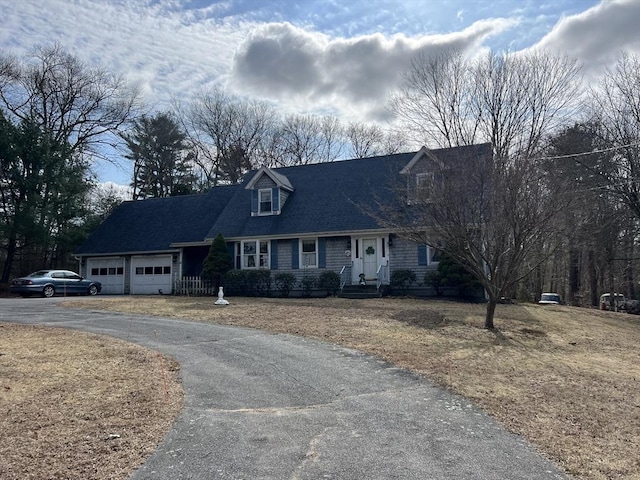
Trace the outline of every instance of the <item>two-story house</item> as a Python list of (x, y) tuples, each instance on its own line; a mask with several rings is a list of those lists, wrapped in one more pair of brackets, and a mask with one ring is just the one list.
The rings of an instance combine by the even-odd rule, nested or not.
[(267, 269), (273, 272), (287, 271), (300, 278), (307, 272), (329, 269), (346, 276), (346, 282), (355, 284), (363, 277), (369, 282), (388, 283), (393, 269), (412, 269), (420, 279), (428, 269), (436, 269), (438, 252), (427, 245), (408, 242), (395, 232), (381, 225), (369, 211), (395, 192), (391, 185), (406, 184), (408, 202), (416, 189), (428, 189), (435, 176), (429, 164), (435, 161), (456, 163), (456, 159), (480, 156), (491, 158), (492, 150), (489, 144), (444, 149), (430, 150), (423, 148), (416, 152), (273, 169), (265, 167), (249, 172), (241, 184), (216, 187), (204, 194), (123, 202), (77, 251), (81, 275), (103, 282), (103, 294), (142, 294), (171, 293), (176, 280), (184, 276), (199, 275), (213, 238), (222, 233), (234, 258), (235, 269)]

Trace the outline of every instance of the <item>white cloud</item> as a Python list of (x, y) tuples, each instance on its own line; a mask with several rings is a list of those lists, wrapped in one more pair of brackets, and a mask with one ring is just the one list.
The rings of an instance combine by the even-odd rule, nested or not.
[[(151, 104), (166, 104), (173, 95), (180, 96), (198, 86), (220, 81), (225, 75), (232, 60), (235, 47), (246, 35), (250, 26), (212, 17), (214, 8), (192, 11), (170, 10), (173, 4), (169, 2), (156, 4), (148, 1), (124, 1), (114, 2), (83, 0), (72, 2), (65, 0), (47, 0), (45, 9), (40, 2), (22, 0), (17, 8), (3, 8), (3, 18), (0, 22), (0, 44), (22, 56), (36, 45), (57, 41), (67, 50), (82, 60), (98, 64), (115, 73), (120, 73), (138, 84)], [(20, 38), (18, 30), (28, 28), (28, 34)]]
[(535, 48), (543, 48), (553, 51), (561, 51), (579, 60), (584, 66), (587, 77), (600, 75), (605, 67), (614, 63), (619, 52), (624, 49), (640, 53), (640, 2), (636, 0), (603, 0), (600, 4), (579, 14), (562, 18), (549, 33), (542, 38)]
[(331, 108), (337, 113), (343, 113), (350, 107), (369, 114), (378, 113), (388, 94), (399, 86), (402, 72), (406, 70), (415, 56), (421, 53), (428, 54), (451, 48), (472, 51), (479, 49), (486, 39), (514, 26), (515, 21), (506, 19), (489, 19), (476, 22), (462, 31), (443, 35), (430, 35), (409, 37), (404, 35), (387, 36), (380, 34), (365, 35), (352, 38), (331, 38), (324, 34), (305, 30), (287, 23), (268, 24), (257, 28), (238, 49), (235, 57), (231, 82), (238, 88), (248, 90), (254, 95), (283, 102), (289, 101), (305, 109), (313, 107)]
[(132, 190), (131, 186), (118, 184), (111, 181), (101, 183), (97, 184), (94, 188), (94, 193), (97, 199), (110, 198), (118, 198), (122, 200), (130, 200), (132, 197)]

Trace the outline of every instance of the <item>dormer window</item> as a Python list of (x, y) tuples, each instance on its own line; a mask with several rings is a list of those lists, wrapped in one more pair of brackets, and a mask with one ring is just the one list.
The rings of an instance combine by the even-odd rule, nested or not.
[(428, 202), (433, 194), (434, 184), (434, 180), (435, 176), (433, 172), (423, 172), (416, 174), (416, 185), (415, 196), (414, 200), (417, 202)]
[(244, 188), (251, 191), (251, 215), (256, 216), (279, 215), (289, 196), (294, 190), (288, 179), (283, 175), (271, 170), (266, 167), (261, 167), (246, 185)]
[(259, 214), (272, 214), (272, 189), (260, 189), (259, 192)]
[(433, 188), (434, 180), (434, 172), (425, 172), (416, 174), (416, 182), (417, 190), (422, 192), (427, 191)]

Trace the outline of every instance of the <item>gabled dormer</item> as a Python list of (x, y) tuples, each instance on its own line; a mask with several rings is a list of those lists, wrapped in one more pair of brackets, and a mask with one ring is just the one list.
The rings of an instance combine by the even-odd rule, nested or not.
[(264, 166), (258, 170), (244, 188), (251, 191), (251, 216), (279, 215), (283, 208), (289, 195), (294, 191), (293, 187), (287, 177)]
[(407, 200), (408, 204), (415, 203), (419, 200), (425, 201), (433, 190), (435, 178), (440, 176), (440, 171), (442, 168), (442, 162), (427, 148), (423, 146), (412, 158), (406, 166), (399, 172), (406, 177), (407, 187)]
[(423, 146), (410, 160), (400, 173), (406, 177), (407, 187), (407, 203), (412, 204), (425, 202), (431, 203), (443, 188), (448, 189), (447, 185), (459, 178), (463, 178), (478, 171), (486, 172), (493, 164), (493, 149), (490, 143), (481, 144), (431, 150)]

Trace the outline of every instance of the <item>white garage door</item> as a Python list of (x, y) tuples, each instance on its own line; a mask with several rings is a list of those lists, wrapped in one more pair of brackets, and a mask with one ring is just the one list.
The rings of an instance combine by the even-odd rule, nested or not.
[(156, 256), (132, 257), (131, 288), (131, 294), (160, 294), (158, 293), (169, 294), (172, 292), (172, 255), (158, 255)]
[(88, 259), (87, 266), (87, 277), (92, 280), (98, 281), (102, 283), (102, 294), (124, 294), (124, 264), (125, 262), (123, 258), (95, 258), (93, 259)]

